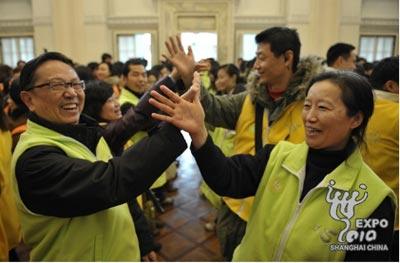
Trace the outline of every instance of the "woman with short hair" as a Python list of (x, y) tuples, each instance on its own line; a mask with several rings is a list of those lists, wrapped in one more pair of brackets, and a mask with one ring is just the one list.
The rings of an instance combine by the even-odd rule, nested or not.
[(275, 145), (267, 145), (255, 155), (237, 155), (227, 158), (213, 143), (207, 133), (204, 123), (204, 113), (199, 100), (199, 83), (194, 84), (184, 99), (169, 91), (165, 86), (162, 90), (168, 97), (163, 96), (156, 92), (151, 92), (155, 99), (149, 101), (168, 115), (152, 114), (154, 118), (168, 122), (190, 133), (192, 140), (191, 149), (205, 181), (219, 195), (240, 198), (255, 195), (255, 200), (243, 240), (234, 252), (233, 261), (389, 261), (391, 244), (393, 240), (393, 230), (396, 205), (396, 195), (363, 161), (359, 149), (369, 119), (373, 112), (374, 102), (371, 87), (367, 80), (351, 72), (327, 72), (319, 75), (313, 80), (307, 91), (302, 114), (306, 137), (305, 142), (298, 144), (282, 141)]

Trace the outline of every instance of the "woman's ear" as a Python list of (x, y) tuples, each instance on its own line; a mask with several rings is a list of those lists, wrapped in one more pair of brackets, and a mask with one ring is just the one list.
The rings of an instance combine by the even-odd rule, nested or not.
[(34, 104), (32, 98), (32, 94), (30, 92), (26, 91), (21, 91), (20, 96), (20, 97), (23, 102), (28, 108), (30, 111), (34, 111)]
[(360, 112), (357, 113), (357, 114), (352, 117), (351, 128), (354, 129), (360, 126), (363, 121), (364, 117), (362, 113)]

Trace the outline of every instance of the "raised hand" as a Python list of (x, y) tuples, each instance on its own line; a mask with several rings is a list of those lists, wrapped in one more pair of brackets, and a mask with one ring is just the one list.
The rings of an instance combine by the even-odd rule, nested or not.
[(170, 37), (165, 43), (167, 49), (169, 54), (163, 54), (162, 56), (166, 59), (170, 61), (177, 69), (179, 74), (184, 82), (186, 87), (189, 87), (192, 82), (192, 78), (195, 66), (195, 62), (192, 50), (190, 45), (186, 54), (181, 42), (180, 36), (176, 36), (174, 37)]
[(167, 122), (172, 124), (178, 128), (186, 131), (191, 135), (194, 147), (197, 148), (201, 147), (207, 139), (207, 132), (204, 121), (205, 114), (200, 102), (200, 76), (196, 71), (194, 74), (193, 84), (187, 92), (180, 97), (165, 86), (161, 86), (161, 90), (165, 94), (163, 95), (155, 91), (151, 92), (152, 97), (149, 101), (151, 104), (166, 114), (166, 115), (156, 113), (152, 113), (152, 117), (158, 120)]

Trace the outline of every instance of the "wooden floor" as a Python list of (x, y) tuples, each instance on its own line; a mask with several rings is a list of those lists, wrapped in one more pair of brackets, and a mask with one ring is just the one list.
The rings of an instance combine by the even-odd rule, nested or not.
[(179, 191), (168, 195), (174, 197), (174, 205), (168, 208), (159, 217), (165, 224), (160, 233), (156, 238), (157, 242), (162, 243), (162, 248), (159, 254), (160, 261), (223, 261), (220, 250), (218, 241), (214, 232), (205, 231), (204, 225), (215, 213), (215, 211), (207, 200), (201, 196), (199, 189), (201, 178), (198, 168), (189, 150), (186, 150), (179, 158), (179, 165), (177, 173), (177, 179), (172, 183)]

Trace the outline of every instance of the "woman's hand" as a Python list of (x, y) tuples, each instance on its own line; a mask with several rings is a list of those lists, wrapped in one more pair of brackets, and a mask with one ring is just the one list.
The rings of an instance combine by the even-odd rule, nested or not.
[(152, 117), (158, 120), (167, 122), (172, 124), (178, 128), (187, 131), (190, 135), (195, 148), (200, 148), (205, 142), (208, 135), (204, 121), (205, 116), (204, 111), (200, 102), (200, 76), (196, 71), (194, 74), (193, 83), (190, 89), (180, 97), (165, 86), (161, 86), (161, 90), (165, 94), (163, 95), (155, 91), (151, 91), (152, 98), (148, 102), (166, 114), (164, 115), (156, 113), (152, 113)]

